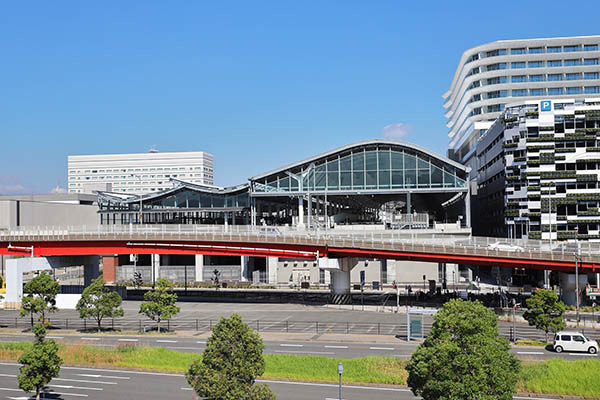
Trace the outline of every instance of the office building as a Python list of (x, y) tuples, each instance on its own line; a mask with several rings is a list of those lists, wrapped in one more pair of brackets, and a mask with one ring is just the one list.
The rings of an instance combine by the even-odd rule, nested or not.
[(507, 104), (502, 114), (479, 141), (477, 146), (478, 172), (478, 195), (479, 209), (484, 211), (475, 220), (474, 233), (480, 235), (549, 240), (549, 242), (575, 240), (600, 241), (600, 181), (598, 174), (600, 167), (600, 96), (580, 99), (554, 98), (540, 101), (532, 100)]
[(68, 193), (90, 193), (95, 190), (110, 191), (121, 193), (137, 193), (135, 194), (158, 192), (172, 187), (171, 178), (182, 179), (199, 185), (210, 186), (214, 184), (213, 155), (203, 152), (175, 152), (163, 153), (152, 151), (148, 153), (132, 154), (89, 155), (68, 156)]
[(600, 92), (600, 36), (584, 36), (580, 37), (551, 38), (522, 40), (502, 40), (474, 47), (464, 52), (460, 60), (449, 90), (444, 95), (449, 141), (448, 157), (471, 167), (471, 179), (477, 172), (475, 152), (478, 139), (503, 112), (506, 104), (526, 100), (541, 100), (550, 97), (557, 99), (587, 96), (597, 96)]

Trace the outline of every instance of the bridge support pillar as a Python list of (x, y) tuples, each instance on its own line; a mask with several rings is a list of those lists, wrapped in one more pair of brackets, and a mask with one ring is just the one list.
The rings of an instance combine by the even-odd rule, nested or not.
[(90, 285), (93, 279), (96, 279), (99, 275), (99, 256), (85, 256), (84, 264), (84, 287)]
[[(572, 274), (561, 272), (559, 276), (560, 285), (562, 297), (562, 300), (565, 304), (574, 306), (576, 304), (575, 283), (575, 274)], [(588, 275), (579, 273), (579, 286), (580, 294), (579, 296), (580, 306), (582, 301), (582, 297), (581, 293), (583, 292), (588, 282)]]
[(357, 260), (354, 258), (346, 258), (338, 259), (323, 257), (318, 260), (318, 268), (330, 271), (331, 277), (331, 286), (330, 303), (337, 304), (347, 304), (351, 303), (351, 269), (357, 264)]
[(203, 281), (204, 260), (204, 255), (200, 254), (196, 254), (195, 257), (195, 278), (196, 282), (200, 282)]

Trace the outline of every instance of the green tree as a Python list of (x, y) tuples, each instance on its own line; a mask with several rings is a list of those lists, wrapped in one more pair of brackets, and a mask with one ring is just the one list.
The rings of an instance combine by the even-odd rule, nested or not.
[(160, 323), (164, 320), (168, 320), (179, 312), (180, 308), (175, 305), (177, 298), (177, 294), (172, 293), (173, 285), (165, 278), (157, 279), (155, 289), (148, 291), (144, 294), (144, 302), (141, 303), (139, 313), (145, 314), (149, 318), (156, 321), (157, 323), (158, 332), (161, 333)]
[(32, 326), (33, 328), (33, 315), (38, 314), (38, 320), (45, 324), (46, 320), (46, 313), (57, 311), (56, 304), (56, 297), (59, 291), (59, 283), (54, 280), (48, 273), (42, 272), (24, 285), (24, 293), (27, 295), (23, 297), (22, 302), (20, 315), (24, 316), (30, 313)]
[(80, 318), (93, 318), (97, 323), (98, 332), (101, 332), (101, 323), (103, 318), (110, 318), (121, 317), (125, 314), (121, 307), (122, 299), (118, 293), (105, 286), (106, 283), (101, 276), (96, 279), (94, 279), (90, 285), (84, 289), (81, 299), (77, 302), (76, 309), (80, 313)]
[(264, 373), (263, 345), (261, 337), (247, 325), (238, 314), (234, 314), (229, 318), (223, 318), (213, 327), (213, 331), (201, 358), (192, 364), (186, 374), (186, 378), (199, 397), (203, 398), (225, 400), (270, 400), (275, 399), (275, 394), (265, 385), (255, 385), (255, 380)]
[(526, 302), (527, 310), (523, 316), (528, 322), (530, 326), (535, 326), (536, 328), (544, 331), (546, 342), (548, 342), (548, 332), (557, 332), (565, 328), (566, 325), (563, 317), (566, 307), (564, 303), (560, 302), (556, 293), (552, 290), (538, 289)]
[(27, 392), (35, 390), (36, 394), (36, 400), (39, 400), (41, 391), (52, 379), (59, 376), (60, 368), (62, 361), (58, 354), (58, 346), (54, 340), (45, 341), (46, 330), (42, 324), (36, 324), (33, 329), (35, 336), (35, 340), (32, 347), (24, 352), (19, 359), (18, 362), (22, 364), (18, 378), (18, 384), (21, 389)]
[(496, 315), (480, 303), (455, 299), (448, 302), (435, 314), (432, 329), (424, 341), (411, 356), (406, 368), (409, 375), (407, 382), (413, 393), (422, 397), (426, 400), (442, 399), (449, 400), (511, 400), (516, 390), (517, 377), (521, 367), (520, 362), (515, 356), (509, 353), (510, 345), (506, 339), (499, 337)]

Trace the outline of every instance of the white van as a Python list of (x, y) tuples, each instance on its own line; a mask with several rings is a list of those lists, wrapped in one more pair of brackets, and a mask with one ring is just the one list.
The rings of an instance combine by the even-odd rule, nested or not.
[(563, 331), (556, 333), (554, 338), (553, 347), (556, 352), (560, 353), (563, 351), (580, 351), (587, 352), (591, 354), (597, 354), (598, 350), (598, 345), (596, 341), (589, 339), (581, 333), (576, 331)]

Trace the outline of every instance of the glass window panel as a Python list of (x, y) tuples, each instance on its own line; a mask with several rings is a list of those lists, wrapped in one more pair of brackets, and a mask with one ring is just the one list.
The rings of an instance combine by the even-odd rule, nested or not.
[(212, 197), (213, 207), (224, 207), (224, 198), (220, 196), (210, 196)]
[(350, 156), (347, 156), (340, 159), (340, 170), (343, 171), (351, 171), (351, 160)]
[(459, 178), (456, 178), (456, 186), (461, 187), (466, 187), (466, 181)]
[(429, 170), (429, 163), (426, 161), (420, 158), (418, 158), (418, 169), (421, 170), (426, 169), (424, 170)]
[(339, 161), (337, 160), (335, 160), (328, 163), (327, 164), (327, 171), (330, 172), (335, 172), (339, 171)]
[(369, 189), (376, 189), (377, 187), (377, 171), (367, 171), (366, 176), (366, 188)]
[(443, 172), (440, 168), (433, 165), (431, 167), (431, 186), (434, 187), (441, 187), (443, 184)]
[(444, 187), (454, 187), (456, 182), (455, 183), (455, 179), (454, 175), (445, 171), (444, 172)]
[(338, 190), (339, 186), (339, 173), (337, 172), (328, 172), (327, 175), (327, 180), (328, 190)]
[(404, 155), (405, 161), (404, 169), (415, 169), (416, 167), (416, 160), (415, 156), (407, 154)]
[(418, 186), (421, 187), (429, 187), (430, 183), (430, 179), (429, 170), (419, 170), (418, 175)]
[(390, 171), (388, 170), (380, 170), (379, 173), (379, 189), (390, 189)]
[(403, 163), (403, 154), (399, 152), (393, 151), (391, 153), (391, 159), (392, 169), (397, 170), (401, 170), (404, 168)]
[(352, 163), (353, 171), (364, 171), (365, 167), (364, 165), (364, 161), (365, 157), (363, 152), (359, 153), (356, 153), (352, 155)]
[(279, 180), (279, 184), (280, 190), (285, 191), (289, 191), (290, 183), (290, 177), (284, 177)]
[(189, 194), (188, 203), (190, 208), (198, 208), (199, 206), (199, 193), (191, 193)]
[(211, 197), (207, 194), (201, 194), (200, 199), (201, 207), (204, 208), (210, 208), (211, 206)]
[(298, 191), (299, 189), (299, 184), (298, 180), (290, 178), (290, 189), (293, 191)]
[(416, 178), (416, 170), (405, 170), (405, 187), (410, 188), (415, 188), (417, 183)]
[(370, 152), (366, 152), (366, 170), (375, 171), (377, 170), (377, 152), (375, 151), (368, 151)]
[(322, 172), (316, 172), (315, 175), (315, 189), (318, 190), (324, 190), (325, 186), (326, 178), (326, 173)]
[(321, 164), (323, 165), (316, 166), (314, 169), (315, 172), (320, 173), (324, 173), (326, 169), (325, 164)]
[(341, 189), (344, 190), (351, 189), (352, 187), (352, 173), (350, 172), (342, 172), (340, 173), (341, 183)]
[(364, 185), (365, 173), (362, 171), (358, 172), (353, 172), (352, 176), (353, 176), (352, 182), (353, 186), (353, 189), (364, 189)]
[(390, 169), (390, 152), (388, 151), (379, 151), (378, 153), (379, 165), (379, 169), (383, 169), (387, 170)]
[(394, 170), (396, 171), (392, 171), (392, 188), (403, 188), (404, 184), (403, 177), (403, 171), (402, 171)]

